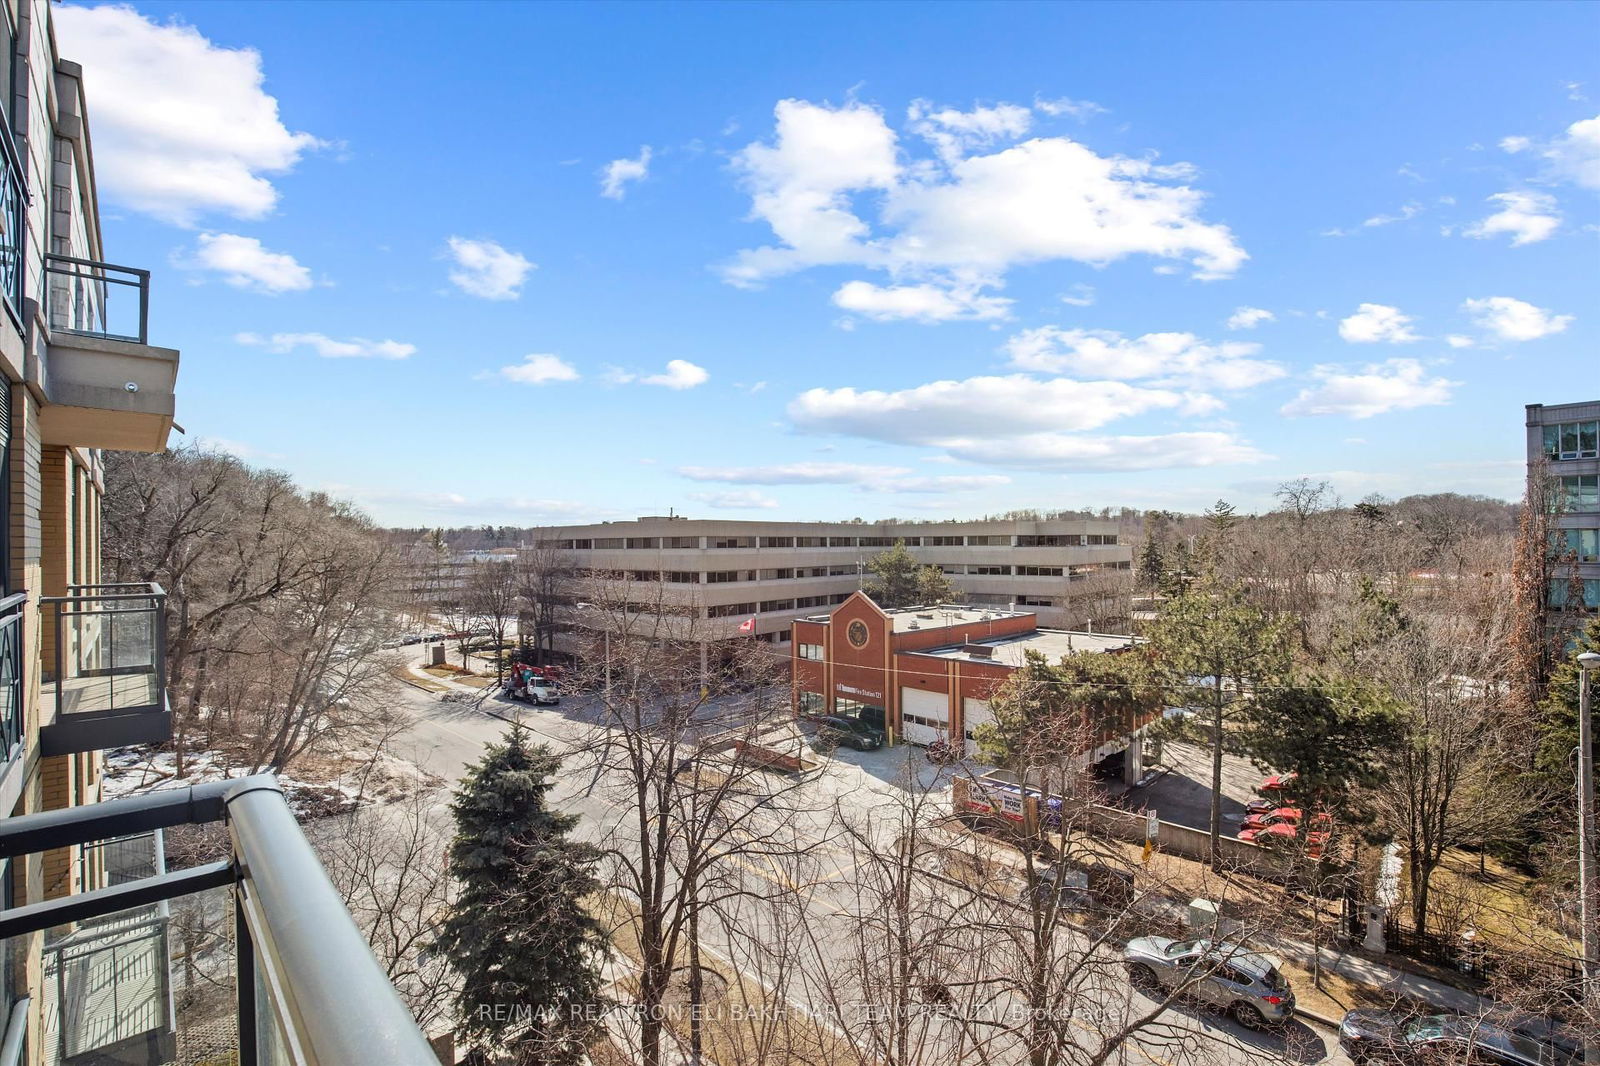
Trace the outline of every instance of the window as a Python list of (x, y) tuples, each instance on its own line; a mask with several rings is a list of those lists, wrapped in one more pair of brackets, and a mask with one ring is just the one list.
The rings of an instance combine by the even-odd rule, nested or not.
[(881, 537), (860, 537), (858, 543), (860, 547), (892, 547), (895, 542), (895, 538)]
[(856, 538), (852, 537), (827, 537), (828, 547), (852, 547), (856, 546)]
[(794, 570), (789, 568), (780, 568), (776, 569), (764, 569), (759, 571), (760, 580), (783, 580), (792, 579), (795, 575)]
[(797, 609), (825, 606), (832, 604), (836, 600), (831, 596), (812, 596), (796, 598), (794, 604)]
[(690, 571), (664, 571), (661, 579), (668, 583), (677, 584), (699, 584), (700, 573)]
[(903, 541), (907, 547), (920, 547), (922, 544), (922, 538), (917, 536), (911, 536), (907, 537), (897, 538)]
[(930, 546), (961, 546), (965, 544), (965, 538), (961, 536), (931, 536), (926, 539), (926, 543)]
[(705, 573), (705, 582), (709, 584), (712, 583), (725, 583), (739, 581), (739, 577), (740, 571), (714, 571)]
[(662, 547), (673, 549), (696, 549), (700, 547), (700, 537), (679, 536), (662, 538)]
[(593, 542), (594, 549), (623, 549), (625, 542), (625, 538), (595, 538)]
[(1548, 424), (1543, 427), (1543, 451), (1546, 459), (1563, 460), (1600, 457), (1600, 421)]
[(823, 645), (810, 643), (802, 643), (798, 645), (798, 653), (800, 658), (819, 661), (823, 659)]
[(626, 539), (626, 549), (656, 549), (660, 546), (659, 538), (649, 537), (631, 537)]
[(982, 535), (980, 536), (968, 536), (966, 540), (968, 545), (985, 546), (1010, 546), (1013, 538), (1008, 535)]
[(1070, 535), (1060, 534), (1056, 535), (1018, 535), (1017, 540), (1017, 547), (1052, 547), (1081, 546), (1084, 541), (1083, 535), (1074, 534)]
[(837, 565), (828, 568), (828, 576), (856, 576), (860, 574), (860, 569), (855, 565), (852, 564), (848, 565)]
[(1580, 562), (1591, 562), (1600, 561), (1600, 529), (1567, 529), (1552, 531), (1550, 535), (1552, 554), (1564, 557), (1571, 556)]
[(795, 576), (803, 578), (812, 577), (825, 577), (829, 576), (829, 567), (812, 567), (810, 568), (800, 568), (795, 571)]
[(1063, 576), (1065, 568), (1058, 566), (1031, 566), (1023, 565), (1016, 568), (1017, 574), (1025, 576)]
[(1019, 606), (1026, 606), (1053, 607), (1055, 602), (1052, 598), (1032, 596), (1020, 595), (1015, 599)]
[(968, 574), (976, 575), (1007, 576), (1012, 573), (1012, 567), (1008, 565), (980, 564), (968, 565)]
[(707, 610), (707, 618), (716, 618), (753, 615), (757, 613), (757, 604), (752, 602), (711, 606)]
[(711, 548), (731, 549), (752, 548), (756, 546), (756, 538), (746, 536), (744, 537), (716, 537), (707, 539)]
[(1562, 501), (1561, 510), (1572, 512), (1585, 512), (1600, 509), (1600, 475), (1572, 475), (1559, 478), (1558, 494), (1556, 498)]
[(590, 550), (593, 546), (593, 540), (586, 538), (581, 539), (576, 539), (571, 542), (571, 547), (578, 550)]
[(760, 605), (760, 613), (765, 613), (792, 610), (795, 606), (795, 601), (792, 599), (776, 600), (762, 601)]
[(795, 537), (777, 536), (765, 536), (758, 539), (761, 548), (773, 548), (794, 547)]
[[(1585, 579), (1581, 581), (1582, 589), (1582, 605), (1573, 605), (1572, 609), (1590, 613), (1600, 612), (1600, 579)], [(1548, 606), (1554, 609), (1568, 609), (1572, 582), (1566, 579), (1553, 579), (1550, 583)]]
[(654, 583), (660, 581), (660, 572), (651, 570), (634, 570), (629, 572), (629, 577), (632, 581), (641, 582)]
[(825, 697), (819, 693), (801, 691), (797, 693), (797, 712), (802, 715), (819, 715), (825, 713)]
[(966, 564), (939, 564), (939, 568), (942, 573), (949, 575), (961, 575), (966, 573)]
[(1092, 534), (1087, 536), (1087, 542), (1089, 546), (1106, 545), (1115, 545), (1119, 542), (1116, 534), (1096, 535)]
[(810, 536), (803, 536), (794, 538), (796, 547), (822, 547), (826, 546), (826, 538)]

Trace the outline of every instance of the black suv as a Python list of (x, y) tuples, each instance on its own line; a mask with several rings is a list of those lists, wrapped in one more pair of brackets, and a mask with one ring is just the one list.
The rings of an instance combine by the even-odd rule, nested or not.
[(846, 745), (860, 751), (871, 751), (882, 747), (885, 741), (884, 732), (855, 718), (837, 715), (828, 715), (811, 718), (817, 725), (817, 740), (828, 746)]

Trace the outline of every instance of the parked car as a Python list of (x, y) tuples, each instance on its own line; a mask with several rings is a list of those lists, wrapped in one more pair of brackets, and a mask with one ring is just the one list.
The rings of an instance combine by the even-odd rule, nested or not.
[(1292, 786), (1299, 776), (1296, 771), (1283, 774), (1276, 774), (1268, 777), (1257, 787), (1257, 791), (1264, 794), (1269, 794), (1281, 792)]
[(1321, 858), (1330, 836), (1330, 830), (1314, 830), (1302, 835), (1297, 823), (1279, 822), (1257, 828), (1240, 830), (1239, 840), (1268, 848), (1281, 847), (1303, 841), (1306, 847), (1306, 854), (1312, 858)]
[[(1241, 830), (1254, 830), (1277, 824), (1287, 824), (1298, 827), (1303, 819), (1303, 809), (1290, 807), (1279, 807), (1263, 813), (1249, 813), (1241, 826)], [(1332, 818), (1328, 812), (1322, 811), (1314, 814), (1310, 820), (1310, 825), (1319, 831), (1331, 830)]]
[(1339, 1036), (1341, 1047), (1354, 1063), (1388, 1062), (1428, 1064), (1438, 1062), (1484, 1064), (1495, 1066), (1576, 1066), (1582, 1056), (1526, 1035), (1478, 1019), (1452, 1015), (1409, 1016), (1385, 1011), (1359, 1009), (1347, 1012), (1340, 1025)]
[(1236, 944), (1205, 939), (1178, 941), (1166, 937), (1150, 936), (1133, 939), (1125, 946), (1124, 957), (1133, 984), (1150, 989), (1175, 989), (1207, 1006), (1226, 1012), (1248, 1027), (1263, 1028), (1287, 1024), (1293, 1016), (1295, 1000), (1291, 986), (1282, 975), (1275, 959)]
[(827, 744), (835, 746), (842, 744), (860, 751), (871, 751), (882, 747), (885, 741), (884, 731), (852, 717), (839, 715), (823, 715), (812, 718), (818, 725), (817, 738)]

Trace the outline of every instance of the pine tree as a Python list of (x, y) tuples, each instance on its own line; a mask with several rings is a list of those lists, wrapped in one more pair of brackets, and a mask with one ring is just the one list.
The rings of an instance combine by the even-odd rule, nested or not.
[(600, 887), (592, 872), (600, 852), (590, 845), (567, 839), (578, 818), (551, 810), (546, 801), (561, 762), (542, 745), (528, 745), (521, 727), (513, 727), (503, 744), (490, 746), (459, 785), (451, 806), (457, 831), (449, 851), (449, 868), (460, 889), (437, 943), (461, 977), (458, 1031), (468, 1045), (511, 1056), (523, 1066), (567, 1066), (581, 1061), (599, 1026), (600, 972), (607, 941), (597, 920), (584, 910), (584, 899)]
[(879, 606), (887, 609), (910, 606), (917, 602), (919, 564), (907, 549), (904, 540), (898, 540), (892, 548), (873, 557), (865, 564), (874, 577), (865, 583), (863, 591)]

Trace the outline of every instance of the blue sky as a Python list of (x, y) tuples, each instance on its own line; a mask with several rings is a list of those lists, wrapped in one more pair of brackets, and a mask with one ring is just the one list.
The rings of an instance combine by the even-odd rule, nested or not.
[(1428, 491), (1519, 493), (1523, 405), (1599, 396), (1600, 7), (1591, 4), (531, 5), (210, 3), (56, 8), (62, 55), (84, 62), (109, 259), (154, 270), (153, 340), (183, 350), (178, 421), (195, 436), (354, 499), (386, 524), (538, 524), (666, 512), (730, 518), (948, 517), (1026, 508), (1268, 506), (1273, 485), (1298, 475), (1329, 479), (1347, 499)]

